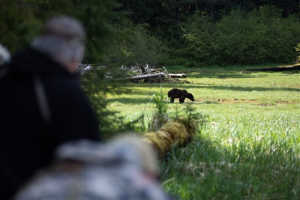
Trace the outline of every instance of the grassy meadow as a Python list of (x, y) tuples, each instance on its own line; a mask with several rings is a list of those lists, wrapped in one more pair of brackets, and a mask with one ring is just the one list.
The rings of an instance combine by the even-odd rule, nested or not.
[[(153, 94), (163, 94), (168, 116), (172, 117), (186, 114), (188, 104), (193, 109), (195, 113), (205, 117), (204, 123), (199, 124), (199, 131), (196, 139), (184, 148), (176, 149), (168, 154), (165, 160), (161, 163), (162, 187), (170, 193), (183, 200), (226, 199), (230, 200), (245, 199), (267, 199), (271, 200), (286, 199), (300, 199), (300, 75), (300, 71), (272, 72), (251, 72), (243, 71), (241, 67), (234, 66), (225, 68), (216, 67), (208, 68), (198, 68), (166, 67), (170, 73), (186, 73), (185, 83), (131, 83), (124, 85), (122, 89), (130, 91), (122, 94), (108, 94), (109, 108), (119, 112), (119, 116), (123, 116), (126, 122), (131, 122), (143, 114), (146, 126), (151, 120), (156, 109), (156, 105), (153, 100)], [(179, 104), (178, 99), (172, 104), (168, 103), (167, 92), (173, 88), (185, 89), (194, 95), (195, 101), (186, 100), (184, 104)]]

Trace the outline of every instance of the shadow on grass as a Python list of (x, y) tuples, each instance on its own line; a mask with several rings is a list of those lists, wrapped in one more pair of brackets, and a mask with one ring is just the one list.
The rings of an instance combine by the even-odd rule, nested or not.
[(250, 74), (232, 73), (202, 73), (204, 74), (198, 73), (192, 73), (188, 75), (188, 78), (209, 78), (222, 79), (235, 78), (233, 79), (242, 78), (263, 78), (267, 76), (268, 75), (258, 74), (260, 75), (254, 74)]
[[(144, 98), (128, 98), (124, 97), (120, 98), (107, 99), (107, 102), (110, 104), (116, 103), (127, 104), (140, 104), (153, 103), (155, 102), (151, 100), (151, 96), (148, 96)], [(193, 104), (193, 102), (189, 100), (187, 100), (183, 103), (179, 103), (179, 101), (177, 98), (174, 103), (170, 104), (171, 105), (179, 105), (184, 106), (188, 104)], [(210, 104), (218, 103), (219, 102), (207, 101), (203, 103)], [(167, 100), (168, 102), (169, 104), (169, 100)]]
[(300, 92), (300, 88), (290, 88), (286, 87), (282, 88), (272, 87), (245, 87), (227, 86), (200, 86), (190, 85), (192, 86), (188, 86), (188, 88), (201, 88), (217, 90), (225, 90), (242, 91), (283, 91), (296, 92)]
[(111, 104), (111, 103), (115, 103), (130, 104), (137, 104), (144, 103), (142, 104), (149, 102), (149, 101), (151, 97), (147, 98), (148, 96), (144, 98), (128, 98), (122, 97), (124, 98), (119, 98), (107, 99), (107, 102)]

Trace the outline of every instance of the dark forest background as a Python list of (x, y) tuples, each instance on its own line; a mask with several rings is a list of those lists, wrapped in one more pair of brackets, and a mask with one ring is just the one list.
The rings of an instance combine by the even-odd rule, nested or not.
[(299, 0), (190, 0), (88, 0), (84, 1), (80, 0), (0, 0), (0, 42), (7, 46), (10, 51), (14, 52), (25, 47), (34, 36), (38, 34), (39, 28), (46, 19), (54, 15), (65, 14), (75, 16), (83, 22), (88, 31), (87, 48), (85, 63), (94, 63), (98, 62), (107, 66), (122, 62), (123, 65), (131, 65), (136, 63), (167, 66), (182, 65), (186, 67), (197, 67), (215, 65), (249, 65), (269, 63), (290, 63), (296, 61), (297, 53), (297, 46), (300, 41), (300, 23), (299, 18), (300, 4)]

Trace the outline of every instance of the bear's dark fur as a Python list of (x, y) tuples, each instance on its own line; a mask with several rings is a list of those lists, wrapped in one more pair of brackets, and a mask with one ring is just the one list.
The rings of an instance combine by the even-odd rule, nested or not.
[(179, 102), (182, 103), (184, 102), (185, 98), (189, 98), (192, 101), (194, 101), (194, 98), (192, 94), (187, 92), (186, 90), (181, 90), (176, 88), (171, 90), (168, 93), (168, 97), (170, 98), (170, 102), (173, 103), (175, 98), (179, 98)]

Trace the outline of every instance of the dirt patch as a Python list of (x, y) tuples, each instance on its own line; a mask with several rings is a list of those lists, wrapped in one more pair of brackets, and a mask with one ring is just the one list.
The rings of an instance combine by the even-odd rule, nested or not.
[(201, 103), (202, 101), (202, 103), (209, 102), (216, 102), (226, 104), (244, 103), (256, 103), (260, 102), (257, 100), (253, 100), (239, 99), (214, 99), (208, 98), (204, 98), (202, 99), (197, 99), (196, 101)]

